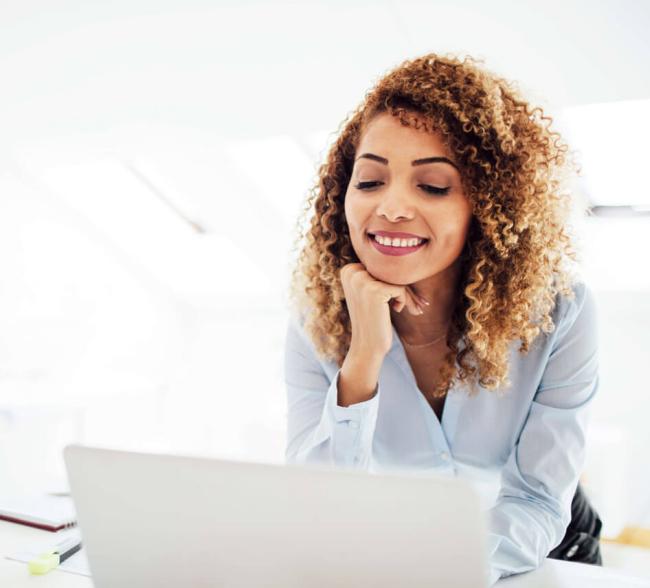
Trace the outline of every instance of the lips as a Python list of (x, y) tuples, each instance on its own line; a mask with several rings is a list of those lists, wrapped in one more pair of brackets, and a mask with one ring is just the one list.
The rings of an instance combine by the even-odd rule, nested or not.
[(383, 245), (376, 241), (374, 237), (368, 234), (368, 238), (372, 246), (379, 252), (385, 255), (392, 256), (402, 256), (414, 253), (418, 251), (427, 245), (428, 239), (418, 245), (407, 247), (396, 247)]

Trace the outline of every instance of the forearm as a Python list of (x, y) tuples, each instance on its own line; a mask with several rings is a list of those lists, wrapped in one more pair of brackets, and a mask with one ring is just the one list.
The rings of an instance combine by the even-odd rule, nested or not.
[(360, 388), (355, 385), (358, 381), (353, 370), (347, 372), (352, 387), (349, 396), (346, 388), (343, 389), (344, 403), (351, 402), (343, 407), (338, 400), (339, 392), (342, 388), (343, 367), (341, 367), (330, 384), (317, 418), (311, 427), (306, 428), (298, 420), (298, 413), (290, 414), (289, 442), (286, 457), (291, 463), (315, 463), (354, 469), (366, 469), (370, 461), (381, 387), (376, 377), (372, 389), (363, 389), (359, 395)]
[(366, 469), (370, 461), (381, 391), (379, 376), (381, 363), (357, 352), (356, 347), (351, 347), (340, 369), (328, 375), (319, 361), (311, 343), (301, 331), (299, 326), (290, 322), (287, 333), (285, 360), (285, 380), (287, 388), (287, 443), (285, 453), (286, 460), (291, 463), (316, 463), (360, 469)]
[(537, 568), (547, 556), (550, 550), (561, 541), (568, 523), (569, 512), (555, 512), (553, 506), (527, 498), (510, 496), (501, 498), (488, 512), (489, 525), (488, 532), (488, 552), (492, 579), (526, 572)]
[(371, 399), (376, 393), (378, 385), (379, 374), (383, 358), (365, 357), (359, 353), (351, 350), (347, 355), (341, 367), (339, 378), (337, 404), (342, 407), (347, 407), (351, 405)]

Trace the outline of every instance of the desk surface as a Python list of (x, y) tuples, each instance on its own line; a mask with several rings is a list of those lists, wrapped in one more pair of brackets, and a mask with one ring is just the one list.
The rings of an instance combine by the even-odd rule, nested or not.
[[(547, 559), (541, 567), (537, 570), (503, 579), (495, 585), (502, 588), (650, 588), (650, 580), (638, 578), (624, 574), (617, 570), (610, 568)], [(50, 538), (54, 544), (60, 535), (0, 520), (0, 586), (9, 586), (13, 588), (32, 587), (38, 584), (38, 588), (93, 588), (92, 580), (88, 577), (55, 570), (43, 576), (30, 576), (26, 564), (8, 559), (4, 556), (15, 552), (29, 549), (34, 545)]]

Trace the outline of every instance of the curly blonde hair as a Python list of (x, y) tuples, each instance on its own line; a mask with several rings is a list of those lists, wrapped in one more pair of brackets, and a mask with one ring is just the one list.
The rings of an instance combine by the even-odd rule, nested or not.
[[(510, 342), (520, 338), (519, 353), (526, 353), (540, 332), (551, 333), (555, 327), (551, 318), (558, 292), (573, 300), (576, 277), (570, 269), (568, 260), (578, 261), (570, 233), (566, 230), (571, 209), (571, 192), (560, 190), (570, 170), (579, 171), (559, 133), (549, 129), (552, 118), (520, 97), (516, 85), (479, 66), (480, 61), (470, 57), (429, 54), (404, 62), (382, 77), (341, 125), (338, 135), (318, 171), (318, 182), (311, 190), (300, 218), (294, 252), (306, 237), (292, 274), (289, 298), (304, 318), (304, 328), (320, 355), (341, 365), (351, 344), (351, 325), (339, 275), (341, 266), (359, 261), (353, 249), (344, 212), (344, 201), (360, 136), (368, 123), (379, 113), (387, 112), (408, 126), (439, 134), (459, 165), (464, 192), (472, 204), (472, 218), (461, 261), (458, 297), (447, 336), (447, 349), (434, 397), (445, 395), (454, 383), (469, 381), (473, 395), (476, 391), (476, 382), (490, 390), (508, 386), (508, 355)], [(315, 210), (305, 235), (301, 229), (306, 213)]]

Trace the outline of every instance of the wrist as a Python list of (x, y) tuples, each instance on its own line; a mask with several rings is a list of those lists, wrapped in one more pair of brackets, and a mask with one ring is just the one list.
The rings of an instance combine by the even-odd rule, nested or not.
[(378, 374), (386, 354), (379, 354), (368, 351), (367, 346), (365, 349), (352, 343), (346, 355), (344, 362), (361, 370), (369, 370), (374, 371)]

